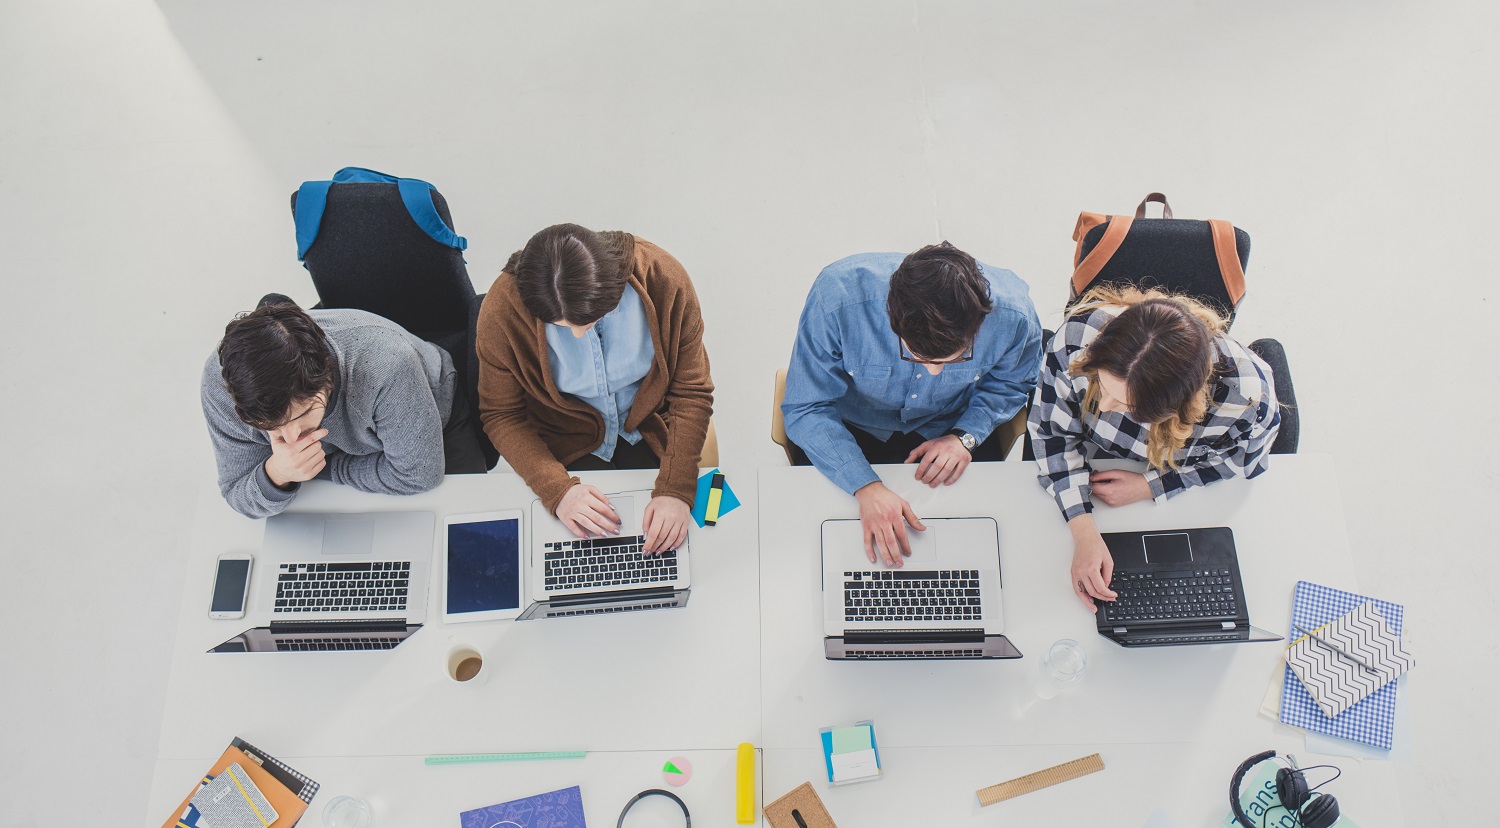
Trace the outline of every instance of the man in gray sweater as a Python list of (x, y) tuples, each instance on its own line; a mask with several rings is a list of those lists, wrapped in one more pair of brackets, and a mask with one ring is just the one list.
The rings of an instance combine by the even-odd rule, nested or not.
[(258, 519), (281, 512), (297, 493), (300, 483), (318, 477), (375, 493), (416, 494), (436, 487), (447, 473), (482, 473), (487, 469), (450, 354), (383, 318), (360, 310), (303, 310), (288, 301), (263, 306), (228, 323), (223, 341), (205, 363), (201, 386), (202, 404), (216, 455), (220, 489), (230, 506), (245, 516)]

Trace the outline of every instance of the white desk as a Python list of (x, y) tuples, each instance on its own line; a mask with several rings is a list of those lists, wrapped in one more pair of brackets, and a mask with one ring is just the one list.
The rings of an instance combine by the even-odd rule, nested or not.
[[(972, 774), (919, 773), (920, 789), (897, 783), (901, 794), (846, 794), (874, 814), (923, 789), (953, 808), (972, 804), (972, 790), (1089, 753), (1136, 755), (1089, 785), (1125, 790), (1144, 761), (1162, 776), (1144, 796), (1163, 805), (1185, 798), (1171, 779), (1165, 756), (1216, 757), (1191, 795), (1219, 796), (1238, 760), (1272, 746), (1302, 755), (1300, 734), (1256, 716), (1267, 682), (1283, 652), (1277, 642), (1127, 650), (1097, 635), (1093, 619), (1069, 590), (1071, 537), (1030, 463), (973, 464), (958, 485), (933, 491), (911, 479), (912, 467), (879, 467), (886, 484), (910, 500), (920, 517), (994, 516), (1000, 527), (1006, 632), (1025, 657), (1012, 661), (831, 662), (823, 654), (818, 526), (826, 518), (857, 517), (857, 503), (810, 468), (774, 468), (760, 471), (761, 617), (763, 729), (773, 792), (822, 773), (817, 751), (819, 728), (873, 718), (887, 767), (908, 753), (916, 760), (944, 755), (938, 748), (985, 748), (959, 753), (976, 759)], [(1356, 589), (1333, 468), (1325, 457), (1275, 457), (1271, 471), (1254, 481), (1228, 481), (1184, 494), (1164, 505), (1140, 504), (1095, 512), (1102, 531), (1226, 525), (1234, 529), (1251, 622), (1279, 634), (1288, 623), (1293, 584), (1300, 579)], [(1066, 637), (1082, 642), (1090, 661), (1083, 684), (1051, 700), (1038, 699), (1033, 684), (1041, 656), (1054, 640)], [(1350, 807), (1354, 816), (1390, 813), (1374, 796), (1392, 778), (1389, 762), (1365, 763), (1369, 808)], [(989, 763), (990, 757), (1035, 756), (1037, 761)], [(1350, 775), (1337, 782), (1336, 791), (1359, 791)], [(789, 773), (781, 757), (790, 757), (802, 770)], [(1102, 801), (1087, 812), (1109, 815)], [(996, 746), (1025, 746), (1024, 750), (989, 751)], [(1177, 744), (1164, 754), (1155, 745)]]
[[(197, 508), (159, 754), (164, 759), (216, 757), (236, 734), (280, 756), (363, 756), (558, 750), (649, 750), (728, 749), (745, 740), (759, 744), (754, 485), (746, 480), (745, 505), (715, 528), (691, 531), (693, 587), (687, 607), (676, 610), (541, 621), (441, 624), (437, 578), (432, 579), (426, 627), (391, 651), (363, 653), (209, 654), (205, 651), (266, 618), (213, 621), (206, 614), (215, 557), (227, 550), (258, 550), (265, 522), (241, 518), (224, 505), (215, 487), (205, 486)], [(442, 515), (507, 508), (528, 509), (533, 497), (516, 475), (452, 476), (433, 492), (407, 498), (366, 494), (331, 484), (309, 484), (292, 504), (297, 511), (429, 510)], [(478, 689), (451, 683), (445, 676), (445, 656), (455, 643), (469, 643), (481, 649), (492, 677)], [(609, 472), (585, 477), (611, 492), (650, 487), (655, 472)]]
[[(730, 478), (745, 505), (714, 529), (692, 533), (694, 591), (687, 609), (611, 617), (444, 626), (432, 601), (427, 628), (391, 652), (231, 656), (203, 652), (262, 619), (211, 622), (205, 612), (214, 558), (223, 551), (258, 549), (263, 525), (230, 512), (210, 485), (199, 499), (148, 825), (157, 825), (197, 775), (236, 734), (280, 756), (324, 785), (312, 813), (344, 792), (373, 800), (380, 827), (445, 824), (463, 810), (581, 783), (590, 822), (608, 826), (630, 794), (659, 784), (661, 762), (679, 753), (694, 760), (696, 777), (683, 793), (701, 825), (732, 825), (734, 745), (746, 740), (764, 747), (760, 805), (810, 779), (841, 825), (1078, 824), (1088, 820), (1134, 828), (1159, 806), (1190, 827), (1220, 819), (1229, 772), (1246, 756), (1274, 746), (1312, 765), (1299, 733), (1255, 715), (1281, 649), (1276, 643), (1126, 650), (1100, 637), (1068, 587), (1070, 538), (1029, 463), (973, 465), (960, 485), (933, 492), (909, 479), (910, 467), (881, 470), (924, 517), (990, 515), (1000, 523), (1008, 635), (1027, 657), (1001, 662), (834, 663), (823, 659), (818, 526), (825, 517), (856, 517), (855, 503), (811, 469), (776, 468)], [(1252, 483), (1231, 481), (1185, 494), (1161, 508), (1146, 504), (1096, 513), (1104, 531), (1222, 524), (1234, 527), (1252, 622), (1282, 633), (1297, 578), (1356, 589), (1333, 470), (1326, 458), (1276, 457), (1271, 472)], [(436, 491), (413, 498), (377, 497), (330, 485), (309, 486), (295, 503), (301, 511), (431, 510), (439, 515), (528, 506), (531, 496), (513, 475), (452, 478)], [(887, 778), (874, 783), (829, 789), (818, 744), (819, 727), (874, 718)], [(1335, 760), (1347, 770), (1331, 790), (1362, 825), (1400, 825), (1391, 763)], [(973, 790), (1093, 752), (1104, 755), (1106, 772), (981, 810)], [(1083, 642), (1091, 661), (1084, 684), (1054, 699), (1038, 700), (1031, 684), (1044, 648), (1061, 636)], [(587, 760), (427, 768), (424, 754), (577, 749), (593, 750)], [(496, 674), (481, 688), (454, 687), (443, 678), (443, 656), (457, 641), (478, 645)], [(609, 492), (650, 485), (649, 471), (589, 476)], [(640, 806), (643, 825), (658, 812), (670, 826), (670, 802)]]

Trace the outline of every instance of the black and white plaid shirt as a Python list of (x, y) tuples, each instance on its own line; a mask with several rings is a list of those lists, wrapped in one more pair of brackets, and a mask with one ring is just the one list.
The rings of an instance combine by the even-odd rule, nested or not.
[[(1082, 410), (1089, 379), (1068, 373), (1071, 361), (1121, 309), (1101, 307), (1085, 315), (1070, 318), (1048, 344), (1027, 429), (1040, 470), (1039, 481), (1054, 497), (1067, 520), (1092, 511), (1088, 456), (1146, 461), (1149, 429), (1120, 412), (1093, 413)], [(1266, 470), (1269, 451), (1281, 422), (1270, 368), (1247, 348), (1227, 337), (1214, 341), (1219, 357), (1212, 403), (1204, 421), (1196, 425), (1186, 443), (1176, 454), (1177, 470), (1150, 469), (1144, 473), (1155, 501), (1159, 503), (1189, 488), (1238, 475), (1251, 479)]]

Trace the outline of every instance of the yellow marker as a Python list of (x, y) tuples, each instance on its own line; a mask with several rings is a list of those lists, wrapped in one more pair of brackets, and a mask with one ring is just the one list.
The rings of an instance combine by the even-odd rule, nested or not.
[(737, 753), (736, 820), (738, 824), (746, 825), (755, 823), (755, 798), (754, 794), (755, 774), (755, 756), (753, 744), (747, 742), (739, 744)]
[(715, 525), (720, 515), (724, 478), (723, 473), (715, 473), (711, 479), (705, 511), (704, 524), (710, 526)]

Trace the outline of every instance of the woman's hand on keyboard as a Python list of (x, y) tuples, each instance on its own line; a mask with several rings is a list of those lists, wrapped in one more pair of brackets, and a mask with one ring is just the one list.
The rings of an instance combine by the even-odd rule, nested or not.
[(621, 524), (620, 518), (603, 492), (594, 486), (580, 483), (570, 488), (560, 501), (555, 515), (576, 536), (583, 538), (618, 534)]
[(648, 556), (679, 547), (686, 540), (691, 516), (689, 507), (683, 501), (671, 496), (658, 496), (652, 498), (644, 511), (643, 519), (644, 527), (644, 545), (643, 550)]
[(1113, 560), (1108, 548), (1099, 532), (1091, 514), (1083, 514), (1068, 522), (1074, 541), (1075, 549), (1070, 573), (1075, 594), (1092, 613), (1096, 610), (1095, 599), (1103, 601), (1114, 601), (1118, 596), (1109, 586), (1113, 572)]

